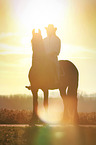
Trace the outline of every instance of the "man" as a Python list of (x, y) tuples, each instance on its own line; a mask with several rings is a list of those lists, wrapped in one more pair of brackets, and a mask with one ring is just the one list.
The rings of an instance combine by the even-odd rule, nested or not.
[(58, 57), (57, 56), (59, 55), (61, 46), (61, 42), (59, 38), (59, 37), (56, 36), (56, 32), (57, 28), (56, 27), (55, 29), (53, 24), (49, 24), (48, 27), (45, 27), (47, 33), (47, 37), (45, 38), (44, 39), (44, 43), (45, 51), (47, 55), (53, 70), (53, 72), (55, 75), (54, 74), (55, 78), (55, 82), (58, 81), (59, 81), (59, 70)]

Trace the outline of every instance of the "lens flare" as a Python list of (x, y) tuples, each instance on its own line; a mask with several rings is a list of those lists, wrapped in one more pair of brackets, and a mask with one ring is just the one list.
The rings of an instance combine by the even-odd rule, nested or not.
[(44, 108), (40, 108), (38, 112), (38, 116), (39, 116), (41, 120), (48, 124), (57, 124), (61, 121), (63, 114), (63, 112), (61, 112), (60, 107), (61, 106), (53, 107), (55, 106), (51, 106), (51, 108), (50, 106), (46, 112)]

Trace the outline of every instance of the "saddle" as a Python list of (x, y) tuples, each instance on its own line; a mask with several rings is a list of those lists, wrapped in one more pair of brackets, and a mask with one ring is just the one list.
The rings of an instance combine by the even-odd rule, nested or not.
[(26, 86), (27, 89), (31, 90), (32, 83), (34, 86), (39, 86), (41, 88), (47, 87), (48, 89), (48, 87), (53, 88), (50, 86), (55, 86), (57, 87), (60, 83), (62, 79), (63, 77), (64, 79), (65, 73), (63, 67), (59, 65), (59, 61), (58, 64), (59, 67), (57, 69), (59, 69), (58, 71), (60, 76), (58, 78), (58, 74), (56, 74), (56, 70), (55, 71), (56, 67), (55, 69), (54, 63), (50, 62), (52, 61), (46, 63), (45, 60), (42, 66), (41, 63), (38, 68), (38, 64), (36, 67), (36, 65), (31, 67), (29, 73), (29, 77), (28, 75), (30, 82), (32, 82), (31, 86)]
[(57, 84), (60, 80), (63, 76), (64, 78), (64, 71), (62, 67), (62, 66), (59, 65), (59, 62), (55, 63), (53, 62), (55, 61), (49, 60), (49, 58), (46, 60), (44, 59), (43, 63), (38, 62), (38, 65), (32, 66), (31, 71), (31, 77), (32, 75), (38, 80), (36, 81), (41, 81), (39, 82), (43, 81), (44, 83), (48, 83), (48, 84), (52, 83), (56, 83)]

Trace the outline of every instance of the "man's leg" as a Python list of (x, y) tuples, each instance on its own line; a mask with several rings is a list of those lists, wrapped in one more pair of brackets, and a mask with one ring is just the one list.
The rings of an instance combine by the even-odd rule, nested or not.
[(57, 57), (54, 59), (54, 66), (55, 70), (54, 68), (55, 76), (55, 81), (58, 83), (60, 80), (60, 72), (59, 63)]

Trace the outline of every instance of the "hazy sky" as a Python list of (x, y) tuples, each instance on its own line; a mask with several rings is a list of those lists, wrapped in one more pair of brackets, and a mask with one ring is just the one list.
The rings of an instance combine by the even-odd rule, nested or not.
[(29, 69), (31, 65), (31, 49), (32, 51), (31, 44), (31, 37), (32, 37), (31, 33), (33, 28), (37, 29), (40, 28), (42, 32), (43, 37), (47, 36), (44, 28), (50, 23), (54, 24), (55, 27), (57, 27), (57, 34), (60, 38), (62, 43), (61, 52), (58, 59), (67, 59), (72, 61), (77, 67), (79, 71), (79, 90), (84, 91), (87, 93), (92, 93), (96, 92), (96, 53), (96, 0), (45, 0), (47, 1), (41, 0), (0, 0), (0, 94), (8, 94), (27, 93), (31, 93), (23, 87), (26, 85), (29, 85), (28, 77), (27, 77)]

